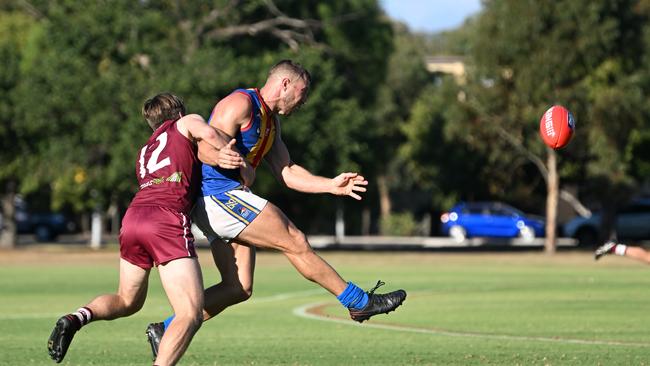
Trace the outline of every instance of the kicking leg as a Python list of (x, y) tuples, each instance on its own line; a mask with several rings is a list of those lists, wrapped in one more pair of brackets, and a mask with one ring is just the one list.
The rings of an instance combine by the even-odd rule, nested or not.
[(200, 267), (196, 258), (179, 258), (158, 267), (162, 283), (170, 303), (175, 313), (175, 317), (164, 334), (161, 340), (158, 354), (155, 361), (155, 365), (175, 365), (189, 345), (192, 338), (201, 325), (202, 321), (203, 297), (203, 285)]
[(257, 218), (240, 233), (238, 239), (259, 247), (280, 250), (306, 279), (317, 283), (334, 295), (340, 295), (348, 285), (337, 272), (311, 248), (306, 237), (286, 216), (279, 208), (269, 202), (260, 213)]
[(362, 322), (375, 315), (392, 311), (402, 304), (406, 297), (406, 292), (402, 290), (395, 291), (385, 294), (374, 294), (374, 290), (382, 284), (380, 280), (376, 287), (367, 293), (351, 282), (346, 283), (336, 271), (324, 260), (316, 254), (308, 242), (306, 237), (275, 205), (268, 203), (253, 222), (246, 227), (239, 235), (238, 239), (256, 246), (281, 250), (298, 271), (307, 279), (317, 283), (336, 296), (343, 306), (349, 309), (352, 319)]

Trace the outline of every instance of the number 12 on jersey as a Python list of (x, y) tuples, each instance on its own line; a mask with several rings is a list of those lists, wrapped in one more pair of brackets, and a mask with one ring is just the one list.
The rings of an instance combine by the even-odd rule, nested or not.
[(139, 163), (139, 173), (141, 178), (144, 178), (148, 169), (148, 173), (151, 174), (158, 170), (171, 164), (170, 158), (166, 157), (159, 161), (161, 152), (163, 151), (167, 143), (167, 132), (161, 134), (155, 139), (160, 143), (152, 153), (146, 165), (146, 170), (145, 167), (145, 154), (149, 145), (144, 146), (141, 150), (140, 154)]

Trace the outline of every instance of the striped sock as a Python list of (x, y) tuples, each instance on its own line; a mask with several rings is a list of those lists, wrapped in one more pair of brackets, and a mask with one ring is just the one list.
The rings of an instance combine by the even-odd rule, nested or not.
[(80, 307), (76, 312), (72, 313), (79, 321), (80, 325), (80, 328), (85, 325), (92, 321), (93, 315), (92, 310), (86, 307)]
[(617, 255), (621, 256), (625, 256), (627, 246), (623, 244), (618, 244), (615, 246), (614, 253)]

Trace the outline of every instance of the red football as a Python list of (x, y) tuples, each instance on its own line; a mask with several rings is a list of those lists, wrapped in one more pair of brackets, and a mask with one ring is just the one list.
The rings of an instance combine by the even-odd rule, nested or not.
[(575, 125), (575, 121), (571, 112), (564, 107), (559, 105), (555, 105), (548, 109), (541, 117), (539, 130), (541, 138), (546, 145), (554, 149), (559, 149), (565, 147), (570, 141), (574, 133)]

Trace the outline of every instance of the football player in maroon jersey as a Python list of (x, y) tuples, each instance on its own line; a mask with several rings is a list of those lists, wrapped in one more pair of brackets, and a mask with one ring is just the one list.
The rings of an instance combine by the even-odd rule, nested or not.
[(76, 311), (61, 317), (57, 322), (48, 342), (49, 356), (58, 363), (63, 360), (75, 333), (83, 326), (94, 320), (110, 320), (131, 315), (141, 309), (146, 297), (149, 273), (152, 267), (157, 266), (164, 289), (176, 315), (160, 343), (159, 352), (155, 361), (155, 365), (174, 365), (185, 351), (202, 322), (202, 311), (204, 304), (202, 276), (196, 256), (193, 237), (190, 230), (189, 214), (200, 189), (201, 175), (201, 163), (197, 156), (197, 141), (203, 141), (212, 147), (205, 152), (211, 161), (217, 162), (223, 168), (248, 170), (247, 164), (232, 147), (234, 142), (226, 135), (209, 126), (200, 115), (185, 115), (185, 107), (181, 99), (171, 94), (165, 93), (154, 96), (145, 102), (142, 113), (154, 132), (136, 157), (136, 172), (139, 188), (123, 219), (120, 235), (120, 278), (117, 293), (101, 295)]

